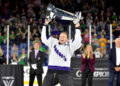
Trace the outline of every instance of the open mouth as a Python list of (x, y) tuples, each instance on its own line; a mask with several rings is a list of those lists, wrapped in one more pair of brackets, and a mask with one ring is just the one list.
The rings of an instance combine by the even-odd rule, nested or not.
[(59, 40), (62, 42), (64, 42), (64, 40)]

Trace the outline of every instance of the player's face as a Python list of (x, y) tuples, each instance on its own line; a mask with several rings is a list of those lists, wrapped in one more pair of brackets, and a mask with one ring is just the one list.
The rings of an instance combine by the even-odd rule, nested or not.
[(59, 40), (60, 44), (63, 44), (68, 41), (67, 35), (65, 33), (61, 33), (59, 37)]
[(37, 50), (38, 50), (40, 46), (39, 43), (34, 43), (34, 49)]

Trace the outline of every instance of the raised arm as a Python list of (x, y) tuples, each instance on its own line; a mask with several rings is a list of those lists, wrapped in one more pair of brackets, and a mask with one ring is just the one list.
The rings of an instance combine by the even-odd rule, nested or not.
[(49, 20), (45, 20), (45, 24), (42, 29), (41, 35), (41, 39), (43, 43), (49, 47), (50, 47), (50, 46), (52, 43), (53, 42), (55, 41), (52, 41), (56, 39), (52, 37), (47, 38), (46, 29), (47, 26), (50, 21)]
[(48, 46), (49, 42), (49, 39), (47, 39), (46, 31), (46, 27), (48, 26), (44, 25), (42, 28), (41, 37), (42, 42), (46, 45)]
[(75, 29), (76, 27), (75, 32), (75, 36), (73, 40), (72, 41), (70, 47), (71, 45), (71, 49), (73, 52), (81, 47), (82, 43), (81, 44), (82, 41), (80, 27), (79, 29), (80, 25), (79, 23), (75, 25)]

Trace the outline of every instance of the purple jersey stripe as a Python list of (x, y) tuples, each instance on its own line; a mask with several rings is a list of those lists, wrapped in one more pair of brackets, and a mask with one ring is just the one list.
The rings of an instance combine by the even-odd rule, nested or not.
[(48, 66), (48, 69), (61, 70), (70, 71), (70, 67), (66, 67), (56, 66)]

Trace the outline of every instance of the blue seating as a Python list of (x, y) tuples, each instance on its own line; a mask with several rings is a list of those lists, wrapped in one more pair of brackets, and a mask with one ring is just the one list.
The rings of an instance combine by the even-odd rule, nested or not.
[(110, 39), (111, 38), (107, 35), (106, 34), (106, 39)]
[(101, 36), (99, 35), (97, 36), (98, 40)]

